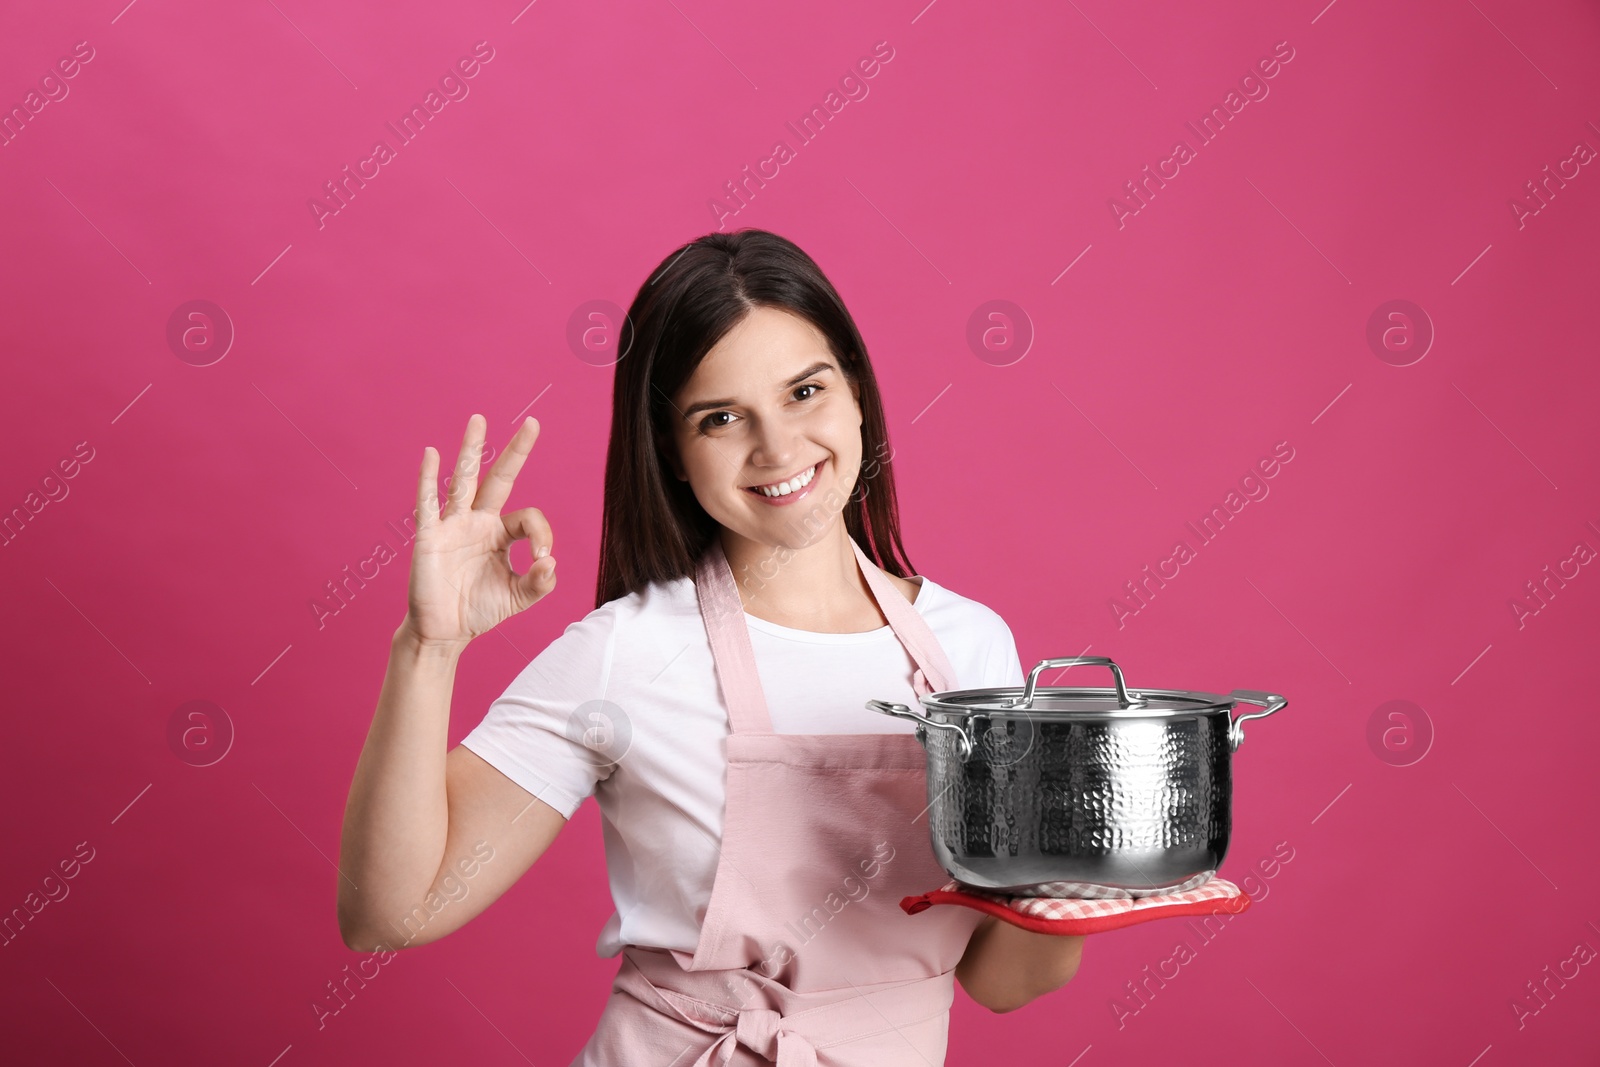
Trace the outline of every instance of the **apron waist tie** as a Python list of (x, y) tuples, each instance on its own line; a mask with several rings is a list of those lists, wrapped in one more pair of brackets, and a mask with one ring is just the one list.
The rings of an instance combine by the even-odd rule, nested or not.
[[(731, 1061), (736, 1045), (746, 1048), (779, 1067), (817, 1067), (818, 1049), (906, 1027), (948, 1012), (954, 995), (948, 974), (818, 993), (795, 993), (777, 981), (749, 969), (733, 971), (685, 971), (665, 952), (628, 946), (615, 987), (715, 1038), (692, 1067), (718, 1067)], [(734, 983), (744, 983), (747, 991), (741, 1001)], [(784, 1012), (771, 1006), (772, 1001), (795, 1010)]]
[(731, 1043), (742, 1045), (756, 1052), (779, 1067), (817, 1067), (817, 1053), (814, 1046), (775, 1010), (759, 1008), (738, 1009), (736, 1025), (722, 1035), (696, 1062), (707, 1067), (715, 1062), (724, 1063), (731, 1058), (731, 1048), (724, 1054), (718, 1051)]

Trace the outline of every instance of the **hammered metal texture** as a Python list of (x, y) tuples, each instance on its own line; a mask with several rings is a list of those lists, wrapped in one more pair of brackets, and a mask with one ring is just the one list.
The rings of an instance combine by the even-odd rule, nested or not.
[(930, 828), (936, 858), (952, 878), (972, 887), (1021, 895), (1063, 895), (1048, 883), (1066, 883), (1116, 895), (1146, 895), (1168, 891), (1221, 867), (1231, 830), (1231, 751), (1226, 709), (1177, 718), (1082, 721), (934, 714), (934, 719), (968, 727), (976, 743), (971, 757), (963, 763), (955, 739), (947, 731), (926, 730)]

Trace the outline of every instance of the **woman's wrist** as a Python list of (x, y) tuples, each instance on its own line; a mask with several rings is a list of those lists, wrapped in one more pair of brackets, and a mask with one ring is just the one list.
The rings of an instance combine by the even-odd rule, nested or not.
[(453, 665), (460, 657), (471, 639), (444, 641), (426, 638), (417, 633), (408, 615), (395, 630), (391, 643), (391, 654), (408, 662), (446, 662)]

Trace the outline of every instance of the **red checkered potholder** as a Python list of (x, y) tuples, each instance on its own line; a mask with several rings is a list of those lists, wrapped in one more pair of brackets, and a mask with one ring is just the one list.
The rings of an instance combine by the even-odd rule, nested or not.
[(901, 899), (900, 906), (907, 914), (915, 914), (935, 905), (955, 904), (986, 912), (1014, 925), (1036, 932), (1064, 935), (1083, 935), (1107, 931), (1161, 918), (1241, 912), (1249, 907), (1252, 899), (1234, 883), (1213, 877), (1197, 888), (1134, 898), (1087, 899), (1060, 897), (1012, 897), (970, 888), (951, 880), (938, 890)]

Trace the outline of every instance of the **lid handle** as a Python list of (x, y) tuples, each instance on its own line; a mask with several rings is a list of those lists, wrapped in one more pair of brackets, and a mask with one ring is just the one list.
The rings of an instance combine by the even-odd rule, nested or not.
[(1022, 698), (1011, 706), (1031, 707), (1039, 675), (1045, 670), (1076, 665), (1108, 666), (1112, 671), (1117, 699), (1122, 708), (1144, 707), (1144, 700), (1137, 693), (1129, 696), (1121, 670), (1111, 658), (1100, 656), (1080, 656), (1046, 659), (1039, 662), (1030, 671)]

